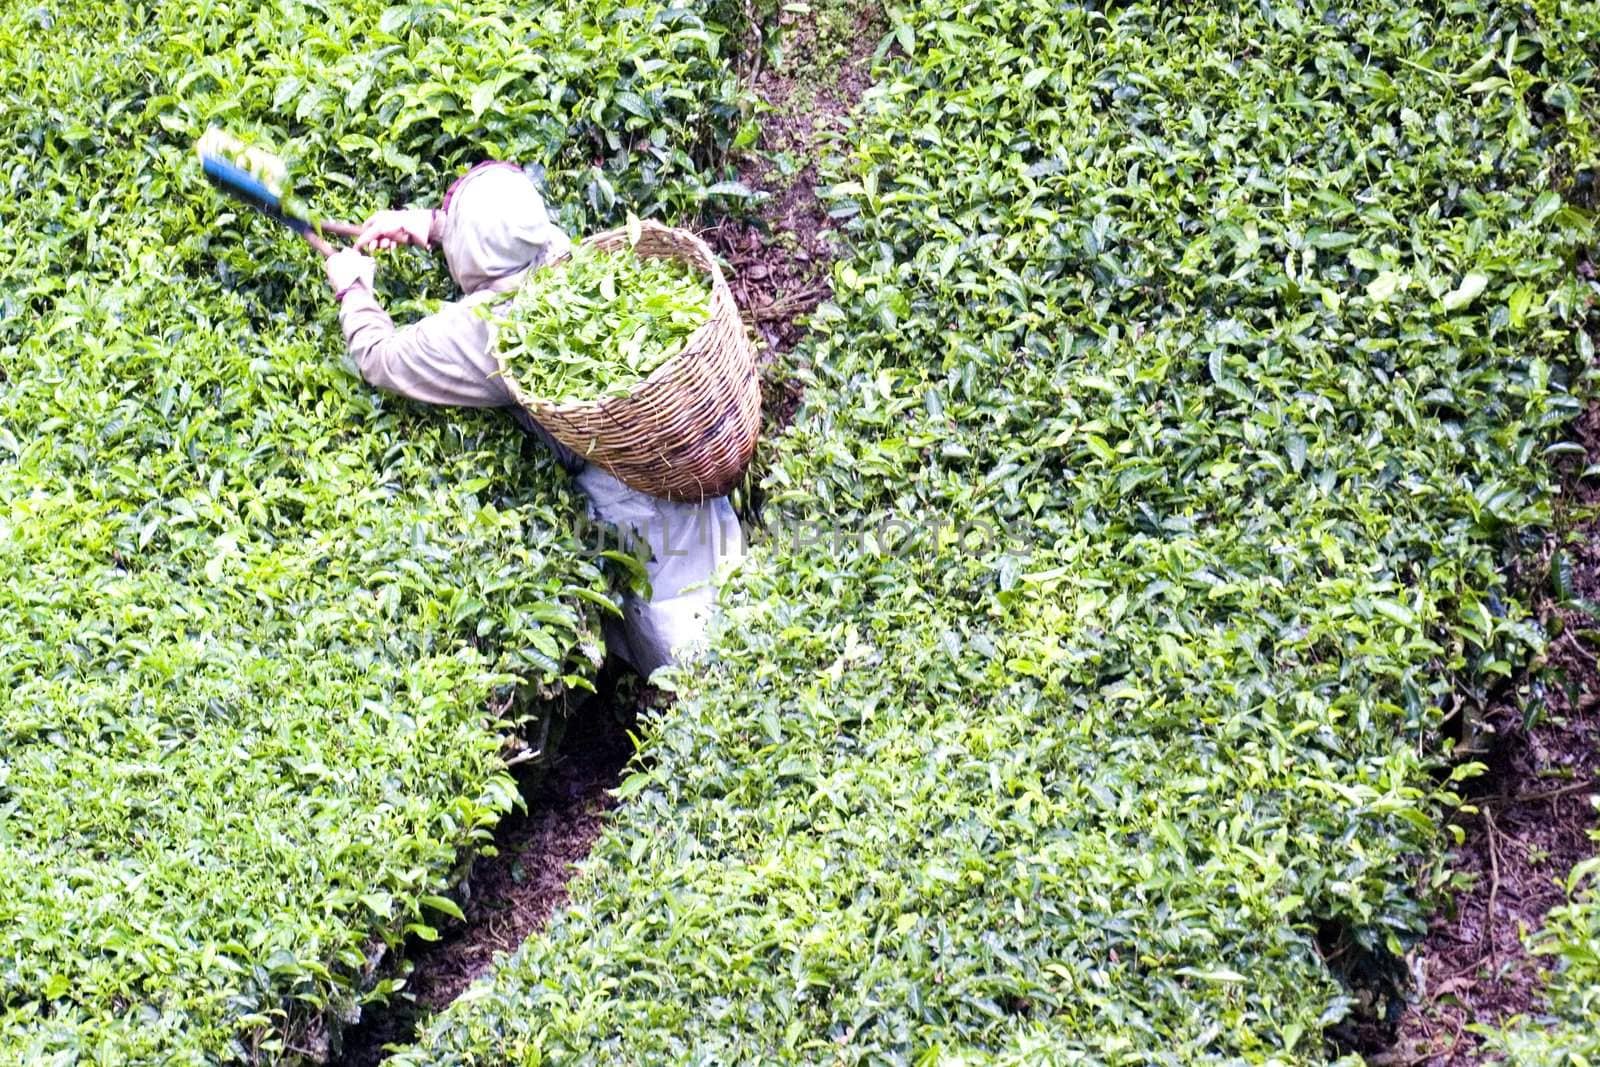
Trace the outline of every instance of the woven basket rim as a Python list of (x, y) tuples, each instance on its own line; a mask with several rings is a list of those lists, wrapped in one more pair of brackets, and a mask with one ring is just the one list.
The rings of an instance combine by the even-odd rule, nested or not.
[[(717, 322), (720, 302), (727, 301), (737, 316), (737, 307), (709, 248), (700, 237), (689, 230), (667, 226), (654, 220), (638, 220), (641, 232), (649, 230), (684, 238), (697, 245), (705, 252), (708, 264), (705, 268), (681, 256), (649, 258), (676, 258), (711, 280), (711, 297), (708, 307), (708, 318), (680, 343), (676, 351), (624, 394), (591, 400), (575, 400), (557, 403), (527, 393), (518, 384), (508, 368), (504, 353), (496, 346), (495, 354), (500, 376), (519, 405), (535, 413), (543, 412), (557, 417), (574, 416), (589, 413), (607, 415), (610, 408), (628, 403), (638, 395), (672, 376), (674, 367)], [(578, 246), (586, 246), (627, 235), (628, 227), (618, 227), (585, 237)], [(573, 250), (569, 249), (539, 269), (561, 265), (570, 259)]]

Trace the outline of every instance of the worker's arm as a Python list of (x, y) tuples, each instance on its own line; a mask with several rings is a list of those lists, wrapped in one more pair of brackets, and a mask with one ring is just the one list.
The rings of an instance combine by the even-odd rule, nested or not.
[(352, 245), (357, 251), (386, 250), (405, 245), (427, 249), (443, 247), (448, 221), (447, 216), (453, 198), (463, 183), (487, 169), (504, 168), (519, 171), (514, 163), (487, 161), (478, 164), (450, 185), (440, 209), (417, 208), (380, 210), (368, 218)]
[(482, 300), (451, 304), (414, 324), (397, 328), (372, 291), (373, 271), (371, 259), (348, 250), (328, 259), (328, 274), (340, 304), (339, 316), (347, 347), (363, 379), (378, 388), (425, 403), (472, 407), (509, 407), (523, 429), (539, 437), (569, 471), (583, 468), (583, 460), (554, 440), (518, 406), (500, 374), (488, 320), (483, 316)]
[(381, 210), (368, 219), (353, 244), (356, 250), (365, 252), (369, 249), (386, 250), (402, 245), (430, 248), (440, 244), (444, 217), (442, 210), (424, 209)]
[(442, 249), (453, 278), (468, 295), (487, 289), (510, 287), (520, 273), (540, 267), (569, 252), (573, 243), (551, 219), (536, 186), (516, 164), (491, 161), (480, 163), (450, 186), (439, 209), (381, 210), (369, 218), (352, 245), (357, 251), (386, 250), (403, 245)]
[(375, 387), (426, 403), (475, 407), (499, 407), (514, 403), (508, 388), (500, 376), (491, 343), (489, 324), (476, 307), (462, 304), (450, 305), (412, 325), (398, 329), (373, 293), (374, 261), (351, 249), (328, 258), (327, 272), (340, 306), (340, 323), (350, 353), (361, 376)]

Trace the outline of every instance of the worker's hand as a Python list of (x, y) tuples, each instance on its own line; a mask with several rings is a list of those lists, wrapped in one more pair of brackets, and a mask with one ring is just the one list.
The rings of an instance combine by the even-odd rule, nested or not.
[(373, 285), (376, 264), (372, 258), (352, 248), (339, 251), (325, 260), (326, 273), (337, 299), (341, 299), (353, 288), (364, 286), (370, 290)]
[(429, 244), (434, 212), (427, 209), (387, 210), (378, 212), (368, 219), (354, 243), (354, 248), (363, 251), (371, 248), (386, 250), (402, 245), (411, 245), (426, 248)]

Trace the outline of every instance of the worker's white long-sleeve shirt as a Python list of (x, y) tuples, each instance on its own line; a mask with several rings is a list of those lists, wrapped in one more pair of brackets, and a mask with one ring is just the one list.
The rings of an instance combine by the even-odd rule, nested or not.
[(499, 375), (497, 360), (490, 344), (489, 324), (477, 308), (495, 295), (492, 291), (473, 294), (403, 328), (397, 328), (372, 291), (360, 286), (345, 297), (340, 310), (340, 321), (350, 354), (363, 378), (376, 387), (426, 403), (470, 407), (502, 407), (514, 403), (508, 388)]
[(474, 168), (448, 192), (443, 211), (436, 213), (431, 240), (441, 248), (464, 297), (416, 323), (398, 329), (370, 289), (360, 286), (347, 293), (341, 304), (340, 321), (349, 350), (363, 378), (374, 386), (427, 403), (475, 407), (508, 407), (514, 401), (499, 374), (488, 325), (479, 306), (499, 293), (515, 289), (526, 275), (570, 251), (573, 243), (548, 217), (542, 200), (528, 178), (510, 164), (490, 163)]

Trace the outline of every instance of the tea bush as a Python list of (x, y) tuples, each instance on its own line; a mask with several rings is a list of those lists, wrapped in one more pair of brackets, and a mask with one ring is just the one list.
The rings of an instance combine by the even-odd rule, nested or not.
[[(406, 933), (426, 939), (456, 907), (443, 893), (517, 795), (503, 769), (508, 731), (589, 684), (612, 594), (599, 557), (570, 534), (578, 506), (563, 474), (498, 415), (435, 412), (376, 394), (347, 371), (319, 263), (303, 244), (222, 202), (200, 179), (192, 145), (211, 122), (270, 138), (301, 164), (300, 192), (334, 216), (354, 217), (413, 197), (435, 204), (447, 180), (483, 155), (540, 163), (569, 225), (581, 230), (634, 212), (685, 215), (730, 194), (723, 154), (743, 136), (745, 104), (725, 65), (715, 5), (442, 3), (102, 4), (47, 0), (0, 11), (0, 712), (0, 1062), (163, 1063), (294, 1059), (325, 1048), (337, 1018), (394, 987), (381, 961)], [(379, 288), (418, 306), (447, 295), (442, 271), (413, 255), (385, 259)]]
[(1511, 671), (1542, 639), (1499, 571), (1521, 533), (1546, 524), (1563, 427), (1593, 392), (1588, 289), (1573, 273), (1576, 250), (1592, 237), (1600, 9), (1584, 4), (1327, 2), (1218, 6), (1000, 1), (898, 6), (893, 56), (880, 64), (831, 190), (851, 251), (833, 272), (838, 302), (817, 314), (804, 409), (772, 450), (765, 540), (741, 570), (713, 647), (658, 722), (567, 911), (428, 1028), (403, 1065), (515, 1062), (1307, 1062), (1325, 1057), (1324, 1030), (1353, 1007), (1318, 949), (1321, 928), (1382, 954), (1417, 936), (1442, 880), (1442, 813), (1454, 800), (1443, 709)]

